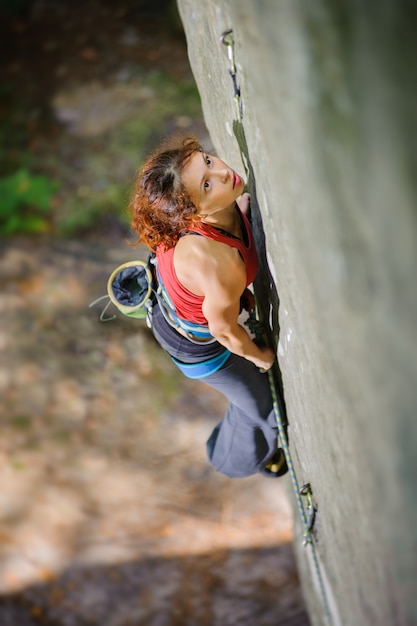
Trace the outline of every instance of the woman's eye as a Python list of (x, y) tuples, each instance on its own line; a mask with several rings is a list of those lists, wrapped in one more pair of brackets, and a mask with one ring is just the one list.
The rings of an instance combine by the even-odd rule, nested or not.
[(209, 167), (212, 163), (212, 159), (208, 156), (206, 156), (206, 163)]
[(204, 190), (207, 191), (210, 189), (210, 183), (207, 181), (205, 181), (204, 184)]

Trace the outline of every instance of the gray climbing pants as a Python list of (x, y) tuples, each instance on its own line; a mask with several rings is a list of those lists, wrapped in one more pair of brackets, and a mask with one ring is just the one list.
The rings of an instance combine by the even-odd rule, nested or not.
[[(245, 358), (232, 354), (220, 370), (199, 379), (220, 392), (228, 399), (229, 404), (224, 418), (217, 424), (207, 442), (207, 453), (210, 462), (216, 470), (230, 477), (244, 477), (259, 473), (269, 477), (272, 473), (264, 468), (277, 449), (278, 430), (275, 418), (269, 382), (267, 374), (262, 374), (257, 367)], [(152, 316), (152, 330), (156, 339), (163, 349), (175, 359), (185, 363), (197, 363), (216, 356), (226, 349), (217, 342), (206, 345), (197, 345), (189, 341), (167, 324), (156, 304)]]
[(277, 426), (272, 404), (271, 393), (267, 374), (263, 374), (248, 360), (232, 354), (224, 366), (217, 372), (201, 379), (205, 383), (221, 392), (230, 401), (225, 416), (214, 429), (206, 444), (208, 457), (214, 468), (229, 477), (245, 477), (259, 472), (267, 476), (271, 474), (264, 469), (266, 464), (277, 449)]

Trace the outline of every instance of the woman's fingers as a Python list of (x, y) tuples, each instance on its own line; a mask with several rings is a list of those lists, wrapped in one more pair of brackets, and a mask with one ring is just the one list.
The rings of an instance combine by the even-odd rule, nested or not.
[(262, 361), (259, 365), (259, 368), (262, 373), (267, 372), (273, 365), (276, 359), (276, 355), (272, 349), (266, 346), (260, 348), (262, 355)]
[(250, 211), (250, 194), (246, 192), (237, 200), (237, 203), (241, 211), (247, 216)]

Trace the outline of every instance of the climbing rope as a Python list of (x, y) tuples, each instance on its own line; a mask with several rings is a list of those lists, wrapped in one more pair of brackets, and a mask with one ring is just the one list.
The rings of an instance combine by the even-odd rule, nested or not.
[[(309, 484), (305, 485), (300, 489), (294, 468), (288, 442), (279, 410), (276, 390), (272, 370), (268, 370), (268, 376), (273, 402), (273, 407), (278, 429), (280, 441), (284, 452), (289, 472), (293, 485), (297, 503), (304, 531), (304, 537), (303, 546), (310, 546), (314, 569), (319, 587), (323, 610), (328, 625), (332, 626), (333, 622), (327, 597), (320, 566), (318, 560), (316, 549), (312, 534), (315, 516), (315, 511), (311, 498), (312, 492)], [(300, 496), (304, 494), (307, 498), (307, 511), (310, 515), (307, 515)]]
[[(312, 532), (315, 520), (316, 511), (313, 504), (311, 487), (309, 483), (305, 484), (300, 489), (292, 459), (285, 427), (279, 407), (277, 391), (273, 371), (273, 367), (267, 371), (272, 398), (274, 414), (278, 429), (280, 443), (283, 449), (288, 469), (291, 479), (303, 529), (303, 546), (306, 547), (310, 546), (313, 563), (322, 603), (323, 610), (328, 626), (332, 626), (333, 622), (322, 575), (317, 555), (313, 536)], [(255, 307), (249, 314), (249, 318), (245, 323), (257, 339), (262, 339), (265, 335), (264, 325), (256, 318)], [(305, 496), (307, 500), (307, 512), (304, 508), (301, 496)]]
[[(285, 457), (292, 483), (303, 531), (303, 547), (310, 547), (312, 560), (320, 594), (323, 611), (327, 625), (332, 626), (333, 622), (327, 595), (312, 533), (315, 521), (316, 513), (312, 498), (312, 492), (310, 482), (300, 488), (292, 459), (285, 427), (279, 406), (278, 397), (274, 376), (273, 367), (267, 373), (272, 397), (274, 413), (278, 429), (279, 438)], [(232, 79), (234, 96), (236, 107), (237, 121), (242, 122), (242, 106), (240, 89), (237, 84), (237, 76), (234, 54), (234, 46), (233, 29), (228, 29), (220, 37), (221, 42), (227, 47), (230, 65), (229, 72)], [(246, 323), (252, 333), (259, 339), (265, 337), (265, 329), (263, 324), (256, 316), (255, 307), (250, 313)], [(303, 504), (302, 496), (306, 498), (307, 504), (306, 511)]]

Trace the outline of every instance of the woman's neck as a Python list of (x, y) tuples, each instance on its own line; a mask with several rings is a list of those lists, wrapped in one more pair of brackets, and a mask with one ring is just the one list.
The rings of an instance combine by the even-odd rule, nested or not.
[(237, 236), (240, 236), (240, 222), (237, 210), (236, 209), (236, 203), (234, 203), (226, 208), (203, 217), (202, 222), (221, 229)]

